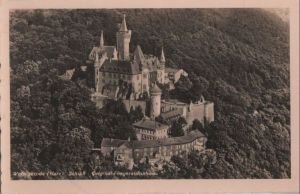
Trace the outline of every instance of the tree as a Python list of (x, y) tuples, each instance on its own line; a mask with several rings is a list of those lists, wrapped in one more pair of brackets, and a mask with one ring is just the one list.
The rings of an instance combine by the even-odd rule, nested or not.
[(194, 119), (192, 126), (193, 131), (194, 130), (198, 130), (204, 134), (207, 134), (207, 132), (203, 126), (203, 125), (198, 119)]
[(141, 106), (137, 106), (134, 110), (132, 106), (130, 109), (129, 115), (130, 119), (130, 120), (132, 123), (136, 122), (140, 120), (144, 117), (144, 114), (142, 109)]
[(184, 134), (184, 132), (182, 128), (182, 124), (181, 123), (180, 124), (177, 120), (173, 122), (170, 130), (170, 134), (172, 137), (176, 137), (183, 136)]

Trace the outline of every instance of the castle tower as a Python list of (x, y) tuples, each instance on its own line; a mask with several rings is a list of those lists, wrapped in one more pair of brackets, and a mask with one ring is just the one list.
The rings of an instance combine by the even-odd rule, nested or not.
[(129, 45), (131, 37), (131, 30), (128, 30), (127, 27), (126, 23), (125, 14), (123, 16), (123, 20), (119, 30), (117, 33), (117, 44), (118, 56), (119, 60), (129, 60)]
[(158, 77), (158, 82), (164, 84), (165, 82), (165, 58), (164, 51), (163, 47), (162, 47), (160, 59), (159, 60), (160, 64), (159, 73), (162, 75)]
[(101, 31), (100, 44), (100, 48), (103, 48), (104, 46), (104, 42), (103, 31)]
[(161, 96), (162, 92), (160, 88), (158, 87), (156, 83), (155, 83), (153, 87), (150, 90), (151, 103), (150, 110), (150, 117), (153, 119), (158, 116), (160, 115), (161, 105)]

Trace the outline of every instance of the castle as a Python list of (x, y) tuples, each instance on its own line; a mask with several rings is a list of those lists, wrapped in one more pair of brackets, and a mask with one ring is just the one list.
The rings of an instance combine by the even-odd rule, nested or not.
[[(169, 84), (169, 90), (174, 89), (175, 83), (179, 80), (181, 76), (189, 76), (184, 70), (180, 69), (166, 68), (166, 60), (163, 48), (162, 48), (160, 57), (143, 54), (141, 47), (137, 45), (132, 56), (129, 51), (129, 47), (131, 36), (131, 30), (127, 30), (126, 20), (124, 14), (119, 30), (116, 34), (117, 42), (117, 46), (105, 46), (103, 34), (101, 31), (100, 44), (92, 49), (89, 55), (89, 60), (93, 62), (95, 91), (92, 96), (92, 100), (96, 102), (96, 105), (100, 108), (104, 105), (107, 99), (121, 99), (125, 106), (128, 112), (133, 108), (140, 106), (145, 116), (143, 119), (133, 124), (137, 139), (135, 141), (105, 138), (101, 142), (101, 151), (103, 155), (108, 155), (114, 153), (114, 160), (121, 164), (131, 161), (138, 161), (146, 156), (149, 159), (156, 159), (161, 158), (165, 160), (182, 151), (197, 150), (204, 150), (207, 138), (197, 130), (191, 131), (185, 129), (185, 135), (180, 137), (170, 137), (170, 130), (172, 122), (182, 117), (188, 122), (185, 127), (190, 128), (195, 118), (204, 124), (214, 121), (214, 106), (213, 102), (206, 101), (203, 96), (198, 102), (183, 103), (175, 99), (161, 100), (162, 91), (158, 85), (162, 85)], [(158, 116), (166, 122), (164, 124), (157, 121)]]
[[(104, 43), (103, 31), (101, 33), (99, 46), (94, 46), (89, 55), (89, 60), (94, 62), (94, 75), (95, 92), (92, 96), (92, 100), (96, 102), (97, 106), (100, 108), (104, 105), (106, 99), (122, 99), (128, 112), (132, 108), (141, 107), (145, 115), (153, 119), (159, 116), (166, 120), (171, 122), (180, 117), (184, 117), (190, 126), (195, 118), (204, 123), (204, 121), (210, 122), (214, 120), (213, 103), (205, 100), (203, 97), (196, 103), (186, 103), (180, 102), (175, 99), (171, 100), (161, 100), (162, 91), (156, 84), (171, 84), (170, 90), (181, 76), (189, 76), (184, 70), (171, 68), (165, 66), (166, 60), (163, 48), (162, 48), (160, 57), (144, 54), (138, 44), (134, 52), (131, 57), (129, 50), (129, 46), (131, 37), (131, 31), (127, 27), (125, 15), (123, 15), (123, 19), (118, 32), (116, 34), (117, 42), (117, 46), (106, 46)], [(151, 98), (149, 99), (142, 98), (145, 94)]]

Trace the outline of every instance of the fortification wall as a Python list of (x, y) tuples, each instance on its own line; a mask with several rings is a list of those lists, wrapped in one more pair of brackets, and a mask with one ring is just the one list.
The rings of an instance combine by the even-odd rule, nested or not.
[(197, 105), (193, 105), (188, 109), (187, 113), (186, 120), (189, 125), (193, 125), (192, 124), (194, 120), (194, 119), (198, 119), (201, 123), (204, 123), (205, 110), (205, 106), (204, 104), (201, 104)]
[(134, 109), (139, 106), (141, 107), (144, 114), (144, 116), (147, 112), (146, 113), (147, 109), (147, 102), (145, 101), (129, 100), (122, 100), (122, 101), (125, 105), (127, 111), (129, 112), (131, 107), (133, 107), (133, 109)]
[(166, 101), (161, 101), (161, 112), (168, 112), (178, 108), (183, 109), (187, 107), (188, 105), (184, 103), (178, 102), (177, 103)]
[(209, 122), (209, 123), (213, 121), (214, 121), (214, 103), (210, 102), (206, 104), (205, 108), (206, 110), (205, 109), (205, 114), (207, 122)]
[(192, 124), (194, 119), (198, 119), (203, 125), (205, 120), (205, 118), (207, 122), (211, 122), (214, 121), (214, 104), (211, 102), (204, 102), (206, 103), (196, 104), (192, 104), (192, 105), (187, 112), (186, 120), (190, 125)]

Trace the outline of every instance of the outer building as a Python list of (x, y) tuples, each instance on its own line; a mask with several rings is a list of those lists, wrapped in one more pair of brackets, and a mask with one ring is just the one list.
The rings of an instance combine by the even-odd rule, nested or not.
[(197, 130), (191, 132), (184, 136), (179, 137), (175, 137), (163, 139), (135, 141), (121, 140), (117, 139), (103, 138), (101, 145), (101, 151), (103, 155), (114, 155), (114, 159), (118, 161), (117, 165), (118, 164), (127, 164), (132, 160), (136, 162), (146, 158), (154, 160), (169, 160), (173, 155), (177, 155), (183, 152), (189, 152), (193, 150), (198, 150), (200, 151), (205, 150), (206, 147), (207, 137)]
[(188, 75), (189, 74), (182, 69), (169, 68), (165, 68), (165, 82), (163, 83), (168, 84), (169, 84), (169, 88), (172, 89), (176, 88), (175, 87), (174, 84), (177, 83), (181, 76), (183, 76), (187, 77)]
[(150, 120), (145, 118), (133, 124), (136, 134), (138, 140), (151, 140), (167, 138), (168, 136), (168, 130), (170, 126), (163, 124), (153, 120)]

